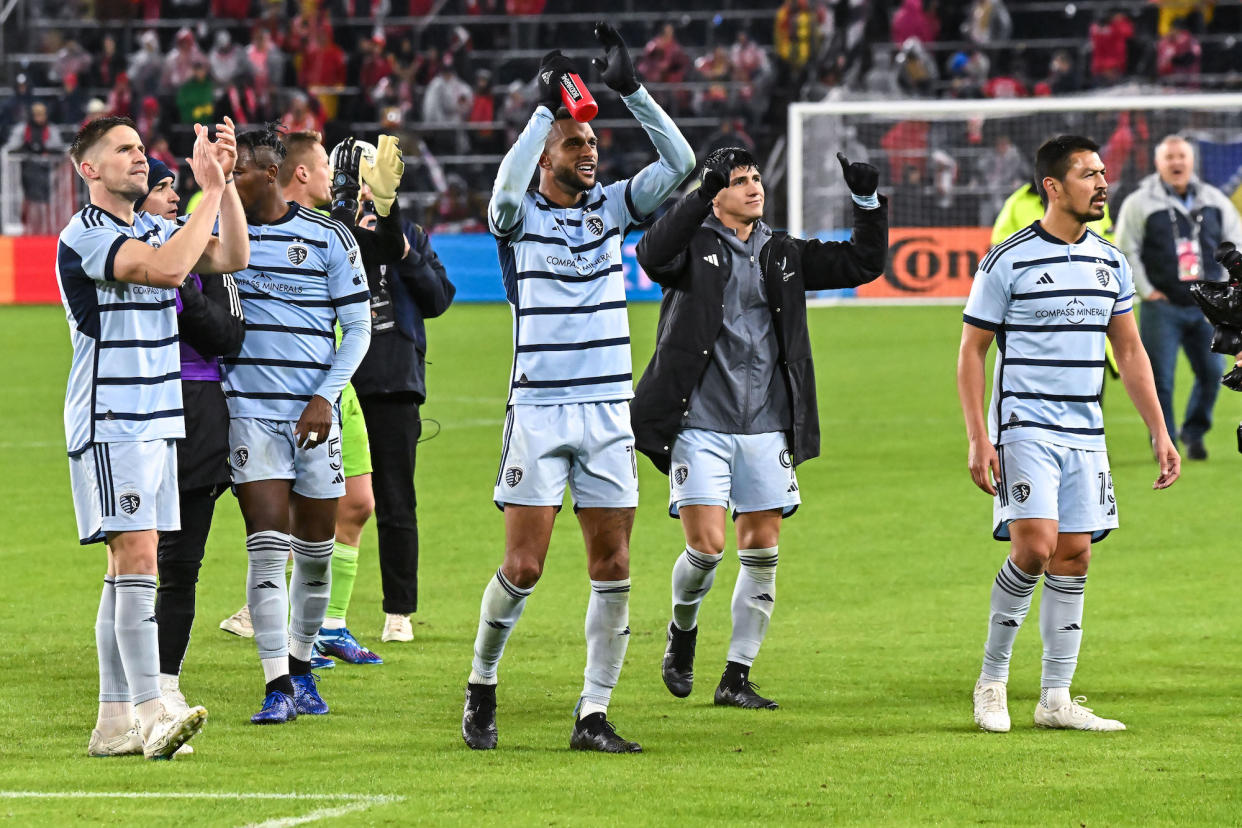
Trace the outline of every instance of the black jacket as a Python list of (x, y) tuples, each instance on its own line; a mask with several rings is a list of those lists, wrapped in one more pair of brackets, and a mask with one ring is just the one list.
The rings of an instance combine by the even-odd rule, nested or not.
[(424, 320), (442, 315), (454, 301), (455, 289), (422, 227), (409, 221), (403, 221), (403, 231), (410, 244), (410, 253), (394, 265), (380, 265), (371, 281), (372, 297), (390, 302), (393, 324), (384, 333), (373, 332), (371, 346), (351, 381), (360, 397), (387, 394), (410, 395), (420, 406), (425, 400), (425, 357), (427, 346)]
[[(729, 248), (713, 230), (701, 226), (712, 208), (695, 192), (684, 198), (651, 227), (637, 245), (637, 259), (650, 278), (664, 288), (655, 353), (637, 386), (630, 413), (637, 447), (663, 472), (668, 474), (671, 450), (692, 392), (701, 379), (723, 322), (724, 279), (731, 272)], [(793, 238), (782, 232), (774, 234), (761, 250), (760, 261), (768, 302), (779, 345), (779, 362), (790, 397), (793, 430), (787, 435), (794, 465), (819, 455), (820, 441), (814, 375), (806, 317), (805, 291), (852, 287), (872, 281), (883, 273), (888, 249), (887, 201), (882, 197), (879, 209), (867, 210), (855, 206), (853, 239), (848, 242), (825, 242)], [(720, 266), (711, 265), (704, 257), (719, 257)]]

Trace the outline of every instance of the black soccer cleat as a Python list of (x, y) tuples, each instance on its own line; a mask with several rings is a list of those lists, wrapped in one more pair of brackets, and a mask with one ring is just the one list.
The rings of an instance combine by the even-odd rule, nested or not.
[(731, 662), (723, 674), (714, 696), (714, 704), (722, 706), (729, 706), (747, 709), (778, 709), (779, 705), (773, 700), (757, 694), (758, 686), (749, 681), (748, 672), (740, 672), (734, 669)]
[(574, 726), (570, 742), (570, 749), (618, 754), (625, 753), (639, 753), (643, 750), (638, 743), (626, 740), (620, 737), (601, 711), (576, 720)]
[(675, 697), (684, 698), (690, 695), (693, 684), (693, 668), (697, 637), (697, 626), (687, 631), (681, 631), (671, 621), (667, 631), (667, 644), (662, 663), (662, 678), (667, 688)]
[(465, 695), (465, 703), (461, 727), (463, 740), (473, 750), (489, 750), (497, 748), (498, 734), (495, 717), (496, 707), (496, 686), (468, 683)]

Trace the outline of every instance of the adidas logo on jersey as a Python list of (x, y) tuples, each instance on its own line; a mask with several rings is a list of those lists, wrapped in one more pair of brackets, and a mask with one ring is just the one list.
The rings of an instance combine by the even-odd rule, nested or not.
[(703, 257), (703, 260), (716, 267), (719, 267), (719, 260), (717, 254), (713, 254), (715, 253)]
[(1054, 280), (1049, 273), (1045, 272), (1041, 277), (1041, 278), (1037, 280), (1036, 284), (1055, 284)]

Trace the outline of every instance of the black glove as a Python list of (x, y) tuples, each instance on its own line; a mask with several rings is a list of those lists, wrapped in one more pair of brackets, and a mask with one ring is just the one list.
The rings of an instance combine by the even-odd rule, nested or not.
[(331, 184), (331, 212), (334, 218), (344, 221), (340, 216), (349, 215), (348, 225), (353, 226), (356, 220), (360, 190), (360, 176), (359, 172), (362, 150), (355, 145), (355, 139), (351, 136), (344, 141), (334, 150), (332, 160), (333, 176)]
[(547, 106), (554, 114), (559, 107), (563, 106), (562, 93), (562, 77), (567, 74), (577, 74), (578, 72), (571, 60), (563, 55), (559, 50), (554, 50), (547, 53), (542, 60), (538, 72), (539, 98), (537, 102)]
[(639, 81), (628, 48), (615, 28), (606, 22), (602, 21), (596, 23), (594, 34), (604, 48), (604, 58), (593, 58), (592, 64), (601, 75), (606, 85), (623, 96), (633, 94), (639, 87)]
[(877, 168), (864, 162), (849, 162), (844, 153), (838, 152), (836, 156), (841, 165), (846, 184), (854, 195), (865, 198), (877, 194), (879, 174)]
[(734, 167), (734, 155), (730, 151), (719, 158), (714, 152), (703, 164), (702, 180), (701, 185), (697, 192), (704, 201), (711, 202), (720, 191), (728, 186), (729, 177)]

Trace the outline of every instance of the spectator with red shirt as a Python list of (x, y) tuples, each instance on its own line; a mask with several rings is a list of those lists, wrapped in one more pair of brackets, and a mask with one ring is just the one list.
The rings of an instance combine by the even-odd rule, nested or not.
[(110, 34), (105, 34), (101, 41), (99, 53), (93, 65), (89, 78), (89, 85), (94, 88), (108, 88), (113, 87), (117, 80), (118, 75), (126, 71), (126, 60), (119, 52), (115, 37)]
[(1134, 27), (1128, 16), (1123, 11), (1117, 11), (1104, 23), (1092, 23), (1089, 34), (1092, 51), (1091, 72), (1098, 85), (1112, 85), (1119, 81), (1126, 71), (1128, 58), (1128, 44), (1134, 33)]
[(117, 75), (114, 85), (110, 91), (106, 103), (106, 113), (110, 116), (134, 117), (134, 97), (127, 73), (122, 72)]
[(734, 72), (729, 59), (729, 54), (725, 46), (719, 45), (709, 53), (702, 56), (694, 62), (697, 79), (711, 84), (706, 88), (695, 93), (694, 106), (696, 113), (703, 116), (722, 115), (727, 114), (730, 109), (730, 90), (727, 84)]
[(1157, 75), (1162, 78), (1185, 76), (1191, 85), (1198, 86), (1197, 78), (1201, 68), (1201, 47), (1191, 31), (1186, 17), (1174, 21), (1168, 33), (1159, 40), (1156, 49)]
[(270, 30), (259, 25), (254, 30), (251, 43), (246, 50), (246, 59), (252, 87), (258, 98), (259, 105), (265, 110), (271, 107), (273, 88), (282, 85), (286, 60), (285, 55), (273, 40)]
[(903, 0), (902, 5), (893, 16), (891, 27), (891, 42), (896, 43), (904, 43), (908, 38), (913, 37), (926, 44), (936, 41), (940, 26), (939, 20), (932, 14), (925, 10), (923, 0)]
[(298, 132), (309, 131), (322, 132), (323, 124), (316, 112), (311, 109), (309, 98), (305, 93), (298, 91), (293, 94), (290, 99), (290, 107), (280, 119), (287, 132)]
[(310, 36), (308, 47), (302, 55), (299, 77), (299, 85), (310, 90), (317, 97), (326, 118), (336, 118), (339, 90), (345, 86), (346, 78), (346, 61), (344, 53), (331, 38), (325, 39), (322, 35), (322, 30), (315, 30)]
[(183, 26), (176, 34), (173, 46), (166, 55), (163, 62), (162, 85), (163, 91), (175, 93), (192, 77), (196, 65), (206, 62), (206, 57), (198, 45), (191, 30)]
[(243, 20), (249, 18), (251, 4), (250, 0), (210, 0), (211, 16), (216, 19), (232, 19)]

